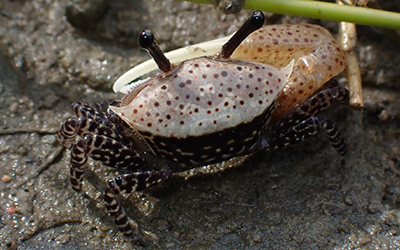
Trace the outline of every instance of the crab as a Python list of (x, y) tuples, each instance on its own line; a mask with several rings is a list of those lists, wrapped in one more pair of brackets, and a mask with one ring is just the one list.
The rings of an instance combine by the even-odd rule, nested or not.
[(83, 102), (73, 103), (72, 108), (77, 117), (65, 120), (58, 134), (58, 140), (65, 147), (71, 149), (71, 165), (70, 178), (73, 189), (87, 197), (82, 188), (82, 182), (89, 157), (111, 167), (127, 170), (127, 173), (108, 180), (104, 195), (105, 206), (121, 232), (142, 242), (138, 225), (128, 217), (118, 198), (120, 194), (142, 191), (164, 182), (173, 174), (210, 164), (221, 162), (236, 157), (288, 147), (299, 143), (323, 130), (334, 148), (343, 156), (346, 152), (346, 144), (335, 124), (317, 115), (330, 106), (333, 101), (344, 102), (348, 99), (348, 91), (330, 79), (344, 69), (343, 52), (328, 31), (316, 25), (291, 25), (262, 27), (264, 22), (263, 12), (255, 11), (215, 56), (198, 57), (175, 64), (170, 63), (158, 46), (152, 33), (146, 30), (141, 33), (139, 40), (141, 47), (149, 51), (162, 73), (133, 86), (121, 100), (90, 105)]

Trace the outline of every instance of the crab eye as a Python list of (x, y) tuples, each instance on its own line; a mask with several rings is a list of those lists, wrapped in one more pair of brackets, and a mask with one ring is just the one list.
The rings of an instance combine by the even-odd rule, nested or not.
[(226, 59), (229, 58), (234, 51), (245, 38), (250, 34), (256, 30), (261, 28), (263, 26), (265, 19), (263, 12), (259, 11), (254, 11), (252, 14), (246, 21), (242, 26), (229, 40), (229, 41), (224, 44), (221, 51), (221, 57)]
[(159, 69), (165, 73), (170, 71), (172, 70), (172, 66), (170, 62), (165, 56), (161, 49), (156, 42), (156, 41), (153, 34), (149, 30), (145, 30), (140, 34), (139, 41), (140, 45), (142, 48), (147, 50), (153, 58), (157, 65), (158, 65)]
[(141, 34), (140, 35), (139, 40), (140, 46), (144, 49), (148, 49), (152, 46), (155, 41), (154, 36), (151, 32), (152, 31), (147, 30), (143, 30)]

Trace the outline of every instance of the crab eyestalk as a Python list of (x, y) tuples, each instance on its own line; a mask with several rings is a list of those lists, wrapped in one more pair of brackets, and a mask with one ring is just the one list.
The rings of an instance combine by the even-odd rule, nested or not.
[(235, 50), (245, 38), (253, 32), (259, 29), (263, 26), (265, 19), (263, 12), (259, 11), (254, 11), (251, 16), (247, 19), (240, 29), (222, 46), (222, 49), (220, 53), (220, 57), (226, 59), (230, 57)]
[(158, 66), (160, 70), (164, 72), (164, 73), (168, 72), (172, 70), (172, 66), (170, 62), (165, 56), (161, 49), (156, 42), (156, 41), (153, 34), (148, 30), (144, 30), (140, 35), (139, 40), (140, 46), (144, 49), (148, 51)]

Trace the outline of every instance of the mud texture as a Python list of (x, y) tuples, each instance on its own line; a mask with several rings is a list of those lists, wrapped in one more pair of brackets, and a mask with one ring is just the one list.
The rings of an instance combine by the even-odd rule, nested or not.
[[(69, 182), (69, 152), (58, 145), (54, 135), (64, 120), (72, 116), (70, 104), (78, 100), (93, 102), (120, 97), (110, 90), (115, 79), (131, 67), (150, 57), (137, 46), (137, 35), (143, 28), (151, 28), (163, 49), (168, 50), (226, 35), (234, 32), (250, 12), (242, 11), (237, 16), (226, 16), (217, 12), (214, 7), (169, 0), (103, 1), (17, 1), (1, 0), (0, 5), (0, 217), (0, 249), (139, 249), (144, 248), (118, 232), (102, 203), (91, 202), (72, 191)], [(164, 184), (148, 192), (129, 196), (125, 202), (129, 215), (137, 221), (153, 245), (146, 248), (181, 249), (354, 249), (384, 249), (400, 247), (400, 67), (400, 46), (377, 30), (360, 26), (357, 52), (364, 80), (365, 108), (363, 113), (346, 105), (335, 105), (323, 115), (334, 121), (348, 141), (349, 148), (344, 165), (322, 134), (297, 147), (266, 154), (258, 154), (222, 172), (214, 174), (198, 174), (190, 178), (175, 176)], [(105, 180), (119, 173), (96, 162), (91, 162), (84, 186), (89, 195), (101, 201)], [(328, 27), (333, 33), (337, 33), (337, 24), (329, 22), (274, 15), (268, 15), (275, 22), (312, 22)], [(400, 5), (400, 1), (386, 1), (384, 8), (400, 11), (392, 8)], [(347, 83), (343, 77), (339, 77), (341, 84)]]

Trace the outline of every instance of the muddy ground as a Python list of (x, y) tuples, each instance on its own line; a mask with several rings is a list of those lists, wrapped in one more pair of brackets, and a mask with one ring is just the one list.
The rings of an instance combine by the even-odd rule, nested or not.
[[(73, 1), (15, 1), (1, 0), (0, 5), (0, 209), (0, 249), (142, 249), (139, 245), (119, 233), (101, 203), (94, 203), (76, 194), (69, 185), (69, 152), (58, 145), (54, 135), (64, 120), (72, 116), (70, 104), (78, 100), (93, 102), (120, 97), (110, 90), (116, 78), (134, 65), (150, 57), (137, 47), (137, 34), (144, 28), (151, 28), (163, 49), (168, 50), (226, 35), (234, 32), (250, 12), (244, 11), (236, 16), (226, 16), (217, 12), (214, 7), (168, 0), (106, 1), (80, 1), (92, 3), (87, 6), (81, 5), (87, 15), (80, 15)], [(266, 154), (256, 154), (237, 166), (216, 174), (198, 174), (191, 178), (176, 176), (161, 186), (143, 194), (132, 195), (125, 202), (129, 215), (137, 220), (147, 238), (157, 247), (175, 249), (351, 249), (359, 247), (365, 249), (384, 249), (400, 247), (400, 91), (400, 46), (378, 30), (367, 27), (359, 27), (359, 41), (356, 53), (359, 58), (364, 84), (365, 110), (361, 112), (346, 105), (334, 105), (325, 115), (336, 123), (347, 140), (349, 149), (342, 166), (337, 155), (322, 134), (299, 146)], [(106, 179), (119, 173), (92, 162), (84, 186), (89, 195), (101, 201)], [(310, 22), (320, 24), (337, 34), (337, 25), (331, 22), (274, 15), (269, 15), (270, 22)], [(384, 8), (399, 12), (400, 1), (386, 1)], [(345, 78), (339, 76), (340, 83), (346, 84)]]

